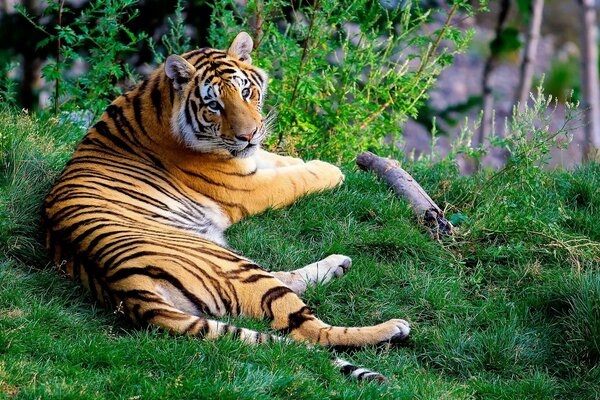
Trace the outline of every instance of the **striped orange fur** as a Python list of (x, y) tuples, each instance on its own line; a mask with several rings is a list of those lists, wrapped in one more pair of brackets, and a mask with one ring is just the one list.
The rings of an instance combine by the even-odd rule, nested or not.
[[(338, 168), (328, 163), (280, 156), (261, 150), (260, 145), (267, 133), (269, 120), (261, 115), (268, 77), (264, 72), (251, 64), (252, 39), (245, 33), (240, 33), (227, 51), (205, 48), (178, 56), (172, 55), (145, 81), (113, 102), (83, 139), (47, 197), (44, 206), (48, 248), (69, 277), (80, 280), (98, 302), (108, 306), (118, 307), (134, 322), (140, 325), (154, 325), (173, 332), (213, 339), (229, 333), (251, 344), (284, 338), (230, 325), (211, 318), (227, 315), (269, 318), (272, 328), (298, 341), (329, 346), (359, 346), (406, 339), (410, 328), (404, 320), (392, 320), (375, 326), (356, 328), (330, 326), (318, 319), (299, 297), (308, 285), (329, 280), (346, 272), (352, 263), (348, 257), (335, 255), (292, 272), (269, 272), (227, 247), (224, 232), (230, 225), (245, 217), (268, 209), (288, 206), (301, 196), (335, 187), (343, 181), (344, 176)], [(383, 379), (379, 374), (334, 358), (333, 363), (344, 373), (360, 378)]]

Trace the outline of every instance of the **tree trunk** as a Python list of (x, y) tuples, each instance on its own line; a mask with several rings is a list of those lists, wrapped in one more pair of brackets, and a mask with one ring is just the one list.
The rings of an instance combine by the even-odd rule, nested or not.
[(598, 160), (600, 148), (600, 98), (598, 66), (597, 19), (596, 17), (595, 0), (579, 0), (580, 6), (581, 30), (582, 64), (582, 106), (584, 110), (585, 136), (585, 141), (583, 149), (583, 162)]
[[(490, 133), (492, 129), (493, 107), (494, 102), (493, 97), (493, 93), (491, 81), (491, 74), (497, 63), (498, 56), (490, 46), (490, 54), (485, 64), (482, 79), (483, 114), (478, 136), (477, 145), (482, 145), (486, 138)], [(495, 40), (499, 40), (503, 29), (507, 19), (508, 13), (510, 9), (510, 0), (502, 0), (495, 30)]]
[(539, 39), (543, 12), (544, 0), (531, 0), (531, 5), (529, 27), (523, 58), (520, 69), (519, 84), (518, 84), (514, 102), (518, 107), (519, 112), (523, 111), (528, 100), (530, 94), (534, 68), (533, 61), (536, 55)]

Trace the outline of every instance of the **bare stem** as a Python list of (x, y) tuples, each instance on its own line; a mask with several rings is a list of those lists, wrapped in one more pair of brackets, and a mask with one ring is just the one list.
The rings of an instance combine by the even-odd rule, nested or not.
[[(262, 0), (256, 0), (256, 8), (254, 11), (254, 16), (250, 23), (253, 35), (253, 43), (254, 45), (253, 50), (258, 51), (257, 49), (262, 39), (262, 28), (264, 21), (264, 4)], [(257, 54), (254, 55), (258, 58)]]
[(520, 68), (519, 81), (513, 104), (518, 105), (518, 113), (524, 112), (530, 93), (533, 74), (533, 64), (537, 50), (543, 13), (544, 0), (534, 0), (530, 5), (530, 11), (531, 15), (528, 32), (526, 39), (526, 44)]
[[(290, 102), (289, 107), (291, 110), (295, 101), (298, 87), (309, 50), (310, 44), (313, 34), (314, 24), (318, 10), (320, 5), (319, 0), (314, 0), (313, 7), (313, 11), (310, 22), (309, 29), (305, 42), (304, 42), (300, 65), (297, 73)], [(278, 145), (282, 143), (283, 137), (283, 132), (279, 131)]]

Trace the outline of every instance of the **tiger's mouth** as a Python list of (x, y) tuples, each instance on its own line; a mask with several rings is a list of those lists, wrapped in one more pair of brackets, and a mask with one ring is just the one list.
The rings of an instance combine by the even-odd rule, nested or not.
[(246, 158), (254, 154), (254, 152), (258, 149), (259, 145), (258, 143), (248, 143), (245, 147), (238, 149), (230, 149), (229, 151), (232, 156), (238, 158)]

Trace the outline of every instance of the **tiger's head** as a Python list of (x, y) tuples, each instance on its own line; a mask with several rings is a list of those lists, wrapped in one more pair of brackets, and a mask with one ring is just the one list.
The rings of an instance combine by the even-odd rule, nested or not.
[(188, 147), (197, 151), (213, 153), (225, 150), (235, 157), (249, 157), (256, 151), (267, 134), (269, 121), (262, 116), (262, 107), (267, 85), (267, 76), (265, 72), (251, 64), (250, 53), (253, 47), (253, 41), (247, 33), (240, 32), (226, 51), (206, 48), (179, 55), (170, 55), (164, 65), (165, 74), (170, 80), (175, 92), (171, 125), (174, 135)]

